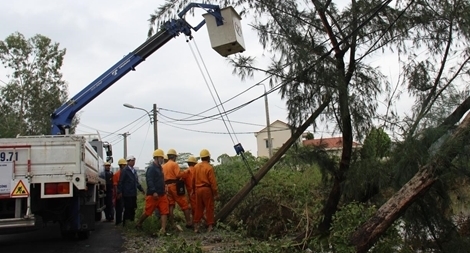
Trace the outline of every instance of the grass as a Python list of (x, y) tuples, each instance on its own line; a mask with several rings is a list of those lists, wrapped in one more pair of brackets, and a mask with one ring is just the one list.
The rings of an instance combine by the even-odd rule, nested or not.
[[(128, 239), (127, 248), (139, 249), (139, 252), (241, 252), (293, 252), (297, 250), (290, 245), (290, 238), (305, 228), (318, 212), (320, 195), (319, 187), (321, 179), (321, 175), (317, 166), (313, 166), (302, 171), (287, 169), (276, 169), (269, 172), (266, 176), (232, 213), (226, 220), (226, 223), (218, 223), (214, 232), (196, 234), (191, 230), (185, 228), (184, 215), (180, 209), (175, 207), (175, 223), (185, 230), (181, 232), (176, 230), (174, 225), (167, 225), (167, 231), (172, 235), (157, 238), (151, 235), (159, 232), (161, 226), (158, 218), (152, 215), (143, 223), (142, 232), (134, 229), (135, 223), (130, 223), (124, 229), (125, 235)], [(216, 167), (216, 174), (220, 191), (220, 199), (216, 204), (216, 212), (227, 203), (250, 178), (249, 174), (245, 167), (234, 164), (230, 167)], [(145, 195), (139, 195), (136, 213), (136, 220), (142, 214), (145, 203)]]

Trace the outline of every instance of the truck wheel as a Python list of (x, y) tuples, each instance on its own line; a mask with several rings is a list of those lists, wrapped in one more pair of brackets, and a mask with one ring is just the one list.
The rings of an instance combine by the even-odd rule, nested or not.
[(81, 240), (85, 240), (89, 238), (90, 232), (91, 231), (81, 231), (77, 232), (78, 239)]
[(102, 213), (104, 212), (96, 212), (95, 215), (95, 221), (101, 221), (102, 219)]

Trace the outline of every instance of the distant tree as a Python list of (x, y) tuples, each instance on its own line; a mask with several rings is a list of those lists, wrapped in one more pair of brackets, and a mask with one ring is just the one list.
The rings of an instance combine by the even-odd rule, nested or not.
[(309, 132), (307, 132), (306, 137), (307, 140), (311, 140), (315, 138), (314, 137), (313, 133)]
[(217, 162), (219, 162), (221, 164), (226, 164), (231, 162), (232, 160), (233, 162), (233, 157), (231, 157), (227, 154), (225, 153), (223, 154), (218, 157), (217, 158)]
[[(0, 41), (0, 60), (7, 72), (6, 80), (7, 84), (0, 88), (0, 118), (2, 122), (0, 129), (0, 137), (12, 137), (17, 134), (26, 135), (31, 135), (50, 134), (51, 125), (50, 116), (52, 112), (65, 102), (68, 96), (66, 82), (62, 79), (62, 74), (60, 70), (62, 66), (66, 50), (59, 47), (59, 43), (53, 43), (50, 38), (39, 34), (27, 39), (21, 33), (17, 32), (7, 37), (4, 41)], [(76, 124), (78, 119), (73, 122)]]
[(381, 128), (377, 128), (373, 127), (365, 139), (363, 146), (361, 150), (361, 156), (363, 159), (372, 158), (381, 158), (386, 157), (390, 150), (391, 146), (391, 140), (387, 133)]
[(187, 166), (187, 162), (186, 162), (190, 155), (191, 157), (192, 153), (186, 152), (181, 152), (183, 153), (179, 153), (177, 157), (176, 161), (180, 166), (182, 168), (186, 168)]

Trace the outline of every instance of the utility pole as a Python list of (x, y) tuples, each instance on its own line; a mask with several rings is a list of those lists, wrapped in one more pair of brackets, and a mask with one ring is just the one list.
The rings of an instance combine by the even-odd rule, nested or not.
[(122, 106), (132, 109), (136, 109), (141, 110), (146, 112), (150, 119), (150, 123), (153, 124), (154, 132), (154, 148), (155, 150), (158, 149), (158, 127), (157, 122), (158, 124), (157, 115), (157, 105), (155, 104), (153, 104), (152, 114), (148, 111), (145, 109), (129, 104), (126, 103)]
[(272, 142), (270, 124), (269, 112), (268, 99), (267, 94), (265, 86), (263, 86), (264, 88), (265, 105), (266, 117), (267, 130), (268, 144), (269, 154), (269, 158), (271, 158), (273, 154), (272, 149)]
[(127, 159), (127, 137), (131, 134), (127, 132), (119, 135), (122, 135), (124, 139), (123, 144), (124, 142), (124, 158)]
[(154, 137), (154, 150), (158, 149), (158, 136), (157, 115), (157, 108), (156, 104), (153, 104), (153, 111), (152, 109), (153, 115), (153, 119)]
[(268, 152), (268, 158), (271, 158), (273, 154), (272, 149), (272, 142), (270, 124), (269, 109), (267, 93), (265, 84), (261, 83), (257, 85), (262, 85), (264, 89), (265, 108), (266, 119), (266, 123), (267, 127), (266, 126), (267, 132), (267, 136)]

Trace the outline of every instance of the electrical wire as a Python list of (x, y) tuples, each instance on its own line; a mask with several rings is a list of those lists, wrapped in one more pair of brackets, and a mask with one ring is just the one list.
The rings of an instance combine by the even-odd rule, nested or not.
[[(225, 112), (225, 109), (224, 104), (223, 104), (218, 92), (210, 75), (204, 60), (197, 45), (195, 38), (193, 38), (193, 42), (195, 46), (199, 56), (200, 57), (205, 70), (208, 76), (216, 95), (221, 106), (223, 111)], [(228, 116), (228, 115), (225, 114), (225, 115), (233, 133), (235, 132), (235, 131), (231, 122)], [(235, 138), (237, 141), (238, 144), (239, 142), (239, 141), (236, 135), (237, 134), (234, 134)], [(216, 105), (218, 104), (216, 103), (218, 102), (214, 101)], [(223, 117), (222, 118), (223, 120)]]
[(238, 97), (247, 92), (251, 89), (257, 86), (265, 81), (271, 77), (269, 76), (267, 77), (266, 77), (260, 81), (259, 81), (253, 85), (243, 91), (232, 97), (227, 100), (226, 100), (222, 103), (205, 110), (206, 111), (199, 112), (201, 113), (194, 114), (194, 116), (187, 117), (188, 118), (184, 118), (181, 120), (185, 120), (193, 118), (195, 116), (196, 116), (200, 115), (212, 110), (218, 106), (222, 104), (224, 104), (231, 101), (232, 100)]
[(142, 147), (138, 157), (141, 157), (141, 155), (143, 151), (147, 138), (151, 124), (149, 124), (147, 130), (144, 140), (143, 145), (142, 143)]
[[(214, 121), (215, 120), (221, 120), (219, 117), (210, 119), (202, 122), (199, 122), (190, 124), (174, 123), (179, 121), (173, 118), (165, 115), (160, 112), (158, 112), (159, 115), (167, 119), (172, 120), (168, 122), (168, 121), (165, 123), (171, 123), (177, 125), (187, 125), (185, 126), (197, 125)], [(192, 114), (184, 112), (174, 110), (163, 108), (159, 108), (159, 110), (162, 110), (176, 113), (186, 115), (201, 117), (205, 117), (204, 116)], [(266, 125), (259, 124), (246, 122), (231, 120), (232, 123), (236, 123), (241, 124), (255, 126), (265, 127)], [(278, 127), (272, 126), (275, 128), (280, 128)]]
[(145, 116), (148, 116), (148, 114), (146, 113), (144, 114), (140, 117), (130, 123), (119, 129), (113, 132), (112, 133), (105, 136), (102, 138), (104, 139), (112, 135), (117, 134), (118, 134), (118, 132), (127, 127), (133, 124)]
[(96, 132), (101, 132), (109, 134), (113, 134), (113, 133), (106, 131), (91, 127), (82, 123), (79, 123), (78, 126), (80, 126), (93, 130), (98, 131)]
[[(169, 122), (159, 121), (160, 124), (167, 125), (167, 126), (183, 130), (188, 131), (202, 133), (210, 134), (227, 135), (231, 133), (224, 132), (208, 131), (191, 129), (177, 126), (167, 123)], [(253, 132), (248, 131), (246, 132), (236, 132), (232, 134), (254, 134), (259, 132), (251, 131)], [(290, 128), (278, 128), (280, 129), (272, 130), (269, 132), (274, 132), (290, 130)]]
[[(224, 125), (226, 128), (230, 138), (231, 139), (233, 144), (235, 145), (235, 142), (225, 121), (224, 116), (223, 117), (222, 113), (217, 105), (217, 102), (214, 96), (203, 71), (195, 53), (194, 52), (193, 48), (192, 48), (190, 43), (188, 43), (188, 44), (196, 62), (199, 69), (202, 75), (206, 85), (213, 100), (216, 105), (219, 114), (222, 115), (222, 121), (223, 121)], [(218, 94), (216, 90), (215, 91), (217, 94), (218, 97)], [(219, 99), (220, 101), (220, 96)], [(224, 112), (225, 114), (225, 109)], [(226, 114), (225, 116), (227, 116)]]

